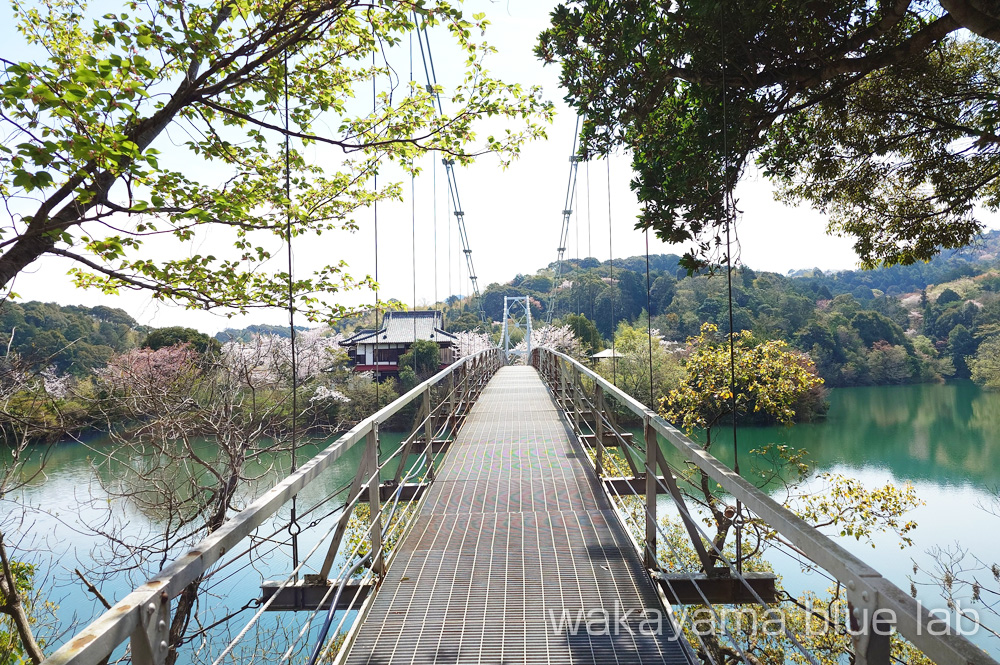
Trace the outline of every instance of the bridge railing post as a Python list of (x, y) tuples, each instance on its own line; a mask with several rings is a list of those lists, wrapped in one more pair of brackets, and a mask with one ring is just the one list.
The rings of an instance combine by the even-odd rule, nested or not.
[(456, 418), (457, 420), (458, 415), (465, 407), (465, 399), (467, 386), (466, 381), (467, 365), (464, 363), (458, 371), (458, 374), (456, 390), (457, 401)]
[(427, 466), (426, 478), (433, 481), (434, 475), (432, 447), (434, 438), (434, 418), (432, 414), (432, 403), (431, 388), (427, 387), (423, 394), (423, 409), (426, 415), (426, 419), (424, 425), (424, 434), (425, 444), (424, 448), (425, 462)]
[(581, 412), (582, 408), (581, 401), (581, 393), (582, 389), (581, 382), (581, 376), (578, 368), (574, 367), (572, 381), (572, 393), (574, 420), (574, 427), (577, 434), (581, 434)]
[(603, 391), (600, 385), (595, 382), (594, 387), (594, 412), (595, 428), (596, 456), (595, 467), (598, 478), (604, 475), (604, 423), (603, 419), (604, 405), (604, 398)]
[(369, 480), (367, 486), (370, 518), (369, 533), (372, 560), (371, 565), (372, 571), (380, 577), (384, 572), (384, 557), (382, 537), (382, 511), (380, 491), (378, 449), (378, 423), (374, 423), (366, 438), (367, 458), (369, 466), (366, 472)]
[[(645, 493), (646, 497), (645, 516), (645, 539), (644, 562), (647, 569), (658, 569), (657, 540), (657, 454), (658, 444), (656, 432), (648, 415), (644, 420), (645, 460)], [(663, 473), (671, 473), (668, 469)]]
[(865, 590), (860, 592), (853, 581), (848, 581), (847, 592), (850, 632), (854, 655), (853, 665), (889, 665), (891, 659), (890, 650), (890, 639), (892, 624), (889, 619), (893, 614), (887, 610), (880, 610), (878, 600), (878, 592)]
[(170, 600), (165, 591), (160, 594), (158, 602), (153, 601), (140, 608), (139, 624), (132, 633), (130, 637), (131, 659), (135, 665), (163, 665), (166, 661), (169, 651), (168, 645), (171, 616), (170, 605)]
[(449, 373), (447, 381), (447, 388), (449, 403), (449, 410), (447, 424), (450, 436), (452, 428), (453, 428), (457, 417), (456, 408), (456, 384), (454, 376), (454, 373)]
[(558, 403), (561, 408), (565, 409), (566, 405), (566, 393), (567, 389), (566, 374), (566, 369), (562, 365), (561, 361), (557, 357), (556, 362), (557, 372), (559, 379), (559, 396)]

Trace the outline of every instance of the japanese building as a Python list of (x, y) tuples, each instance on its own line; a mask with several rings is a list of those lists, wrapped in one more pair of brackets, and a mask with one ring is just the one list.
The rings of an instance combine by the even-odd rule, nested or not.
[(416, 340), (430, 340), (439, 344), (440, 364), (442, 368), (457, 360), (458, 351), (456, 337), (444, 330), (444, 317), (442, 312), (437, 310), (420, 310), (416, 311), (391, 311), (386, 313), (379, 330), (368, 329), (359, 331), (341, 342), (341, 346), (347, 350), (350, 364), (355, 372), (375, 371), (380, 375), (399, 375), (399, 357), (407, 352)]

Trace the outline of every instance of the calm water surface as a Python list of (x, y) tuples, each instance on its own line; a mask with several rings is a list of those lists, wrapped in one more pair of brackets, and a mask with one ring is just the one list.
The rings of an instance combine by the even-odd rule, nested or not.
[[(841, 543), (905, 589), (909, 588), (913, 560), (930, 567), (929, 547), (956, 546), (993, 558), (1000, 541), (1000, 518), (984, 512), (1000, 482), (1000, 394), (982, 392), (968, 381), (940, 385), (838, 389), (831, 392), (829, 417), (822, 423), (770, 428), (746, 428), (739, 431), (741, 465), (749, 464), (752, 450), (773, 442), (807, 450), (815, 472), (842, 473), (859, 479), (869, 486), (912, 482), (924, 504), (910, 514), (918, 524), (914, 546), (900, 551), (896, 537), (879, 536), (872, 545), (841, 538)], [(92, 461), (103, 443), (98, 440), (83, 444), (62, 444), (51, 449), (44, 476), (24, 489), (16, 500), (30, 507), (18, 532), (38, 551), (39, 575), (59, 605), (59, 620), (67, 629), (74, 621), (85, 624), (100, 614), (101, 608), (81, 587), (72, 570), (98, 567), (110, 553), (101, 539), (89, 533), (87, 526), (108, 517), (109, 501)], [(256, 559), (252, 568), (236, 563), (212, 579), (214, 596), (231, 612), (259, 594), (260, 579), (282, 577), (290, 568), (288, 548), (274, 548)], [(358, 461), (356, 452), (343, 457), (334, 468), (300, 495), (300, 507), (314, 504), (353, 477)], [(790, 592), (827, 588), (829, 582), (779, 557), (773, 561)], [(141, 513), (128, 505), (112, 505), (126, 536), (137, 536), (157, 527), (159, 516)], [(99, 581), (103, 592), (113, 603), (143, 580), (123, 574)], [(261, 624), (268, 631), (294, 630), (303, 616), (268, 614)], [(309, 549), (326, 531), (329, 519), (302, 535), (302, 549)], [(732, 462), (731, 441), (714, 447), (712, 452), (726, 463)], [(5, 523), (19, 515), (8, 497), (0, 506)], [(269, 475), (245, 497), (247, 501), (274, 481)], [(398, 444), (399, 437), (383, 433), (383, 452)], [(929, 590), (920, 592), (926, 604), (933, 605), (941, 600)], [(288, 508), (271, 527), (279, 528)], [(285, 467), (288, 460), (264, 460)], [(245, 612), (233, 625), (250, 616)], [(1000, 649), (988, 647), (997, 656)]]
[[(875, 535), (874, 545), (838, 536), (837, 541), (903, 589), (909, 591), (911, 576), (919, 583), (928, 578), (913, 574), (914, 561), (925, 569), (933, 570), (933, 558), (927, 551), (935, 547), (967, 550), (993, 563), (1000, 540), (1000, 516), (988, 513), (1000, 488), (1000, 393), (987, 393), (968, 381), (943, 384), (832, 389), (828, 417), (824, 422), (783, 427), (740, 428), (738, 432), (740, 463), (744, 471), (753, 461), (752, 451), (768, 444), (783, 444), (805, 451), (814, 473), (837, 473), (859, 479), (867, 488), (911, 482), (923, 504), (907, 514), (919, 525), (912, 535), (915, 544), (902, 550), (895, 534)], [(809, 589), (823, 591), (831, 582), (813, 573), (807, 573), (782, 555), (773, 555), (772, 562), (790, 593), (797, 594)], [(919, 586), (918, 597), (927, 607), (944, 607), (943, 601), (931, 587)], [(728, 464), (733, 464), (732, 437), (714, 446), (711, 452)], [(982, 633), (973, 640), (1000, 658), (999, 641)], [(988, 571), (980, 578), (992, 579)], [(817, 485), (814, 479), (806, 488)]]

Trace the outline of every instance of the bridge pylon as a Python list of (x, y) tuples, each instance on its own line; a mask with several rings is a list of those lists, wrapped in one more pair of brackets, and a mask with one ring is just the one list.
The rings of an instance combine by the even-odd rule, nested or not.
[[(530, 364), (531, 349), (531, 341), (532, 325), (529, 296), (504, 296), (504, 303), (503, 334), (504, 363), (510, 364), (510, 355), (523, 356), (525, 364)], [(516, 350), (516, 343), (512, 349), (510, 334), (511, 328), (524, 329), (526, 350)]]

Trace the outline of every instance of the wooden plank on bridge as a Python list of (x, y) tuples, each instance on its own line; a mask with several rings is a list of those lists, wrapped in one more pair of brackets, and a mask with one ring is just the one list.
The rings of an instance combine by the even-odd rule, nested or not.
[[(438, 663), (498, 663), (690, 664), (686, 642), (675, 639), (669, 617), (662, 615), (656, 589), (582, 454), (538, 375), (532, 367), (504, 367), (488, 385), (453, 442), (411, 530), (401, 543), (343, 662), (352, 665)], [(607, 616), (607, 630), (601, 630), (601, 616)], [(649, 630), (658, 616), (660, 631)]]

